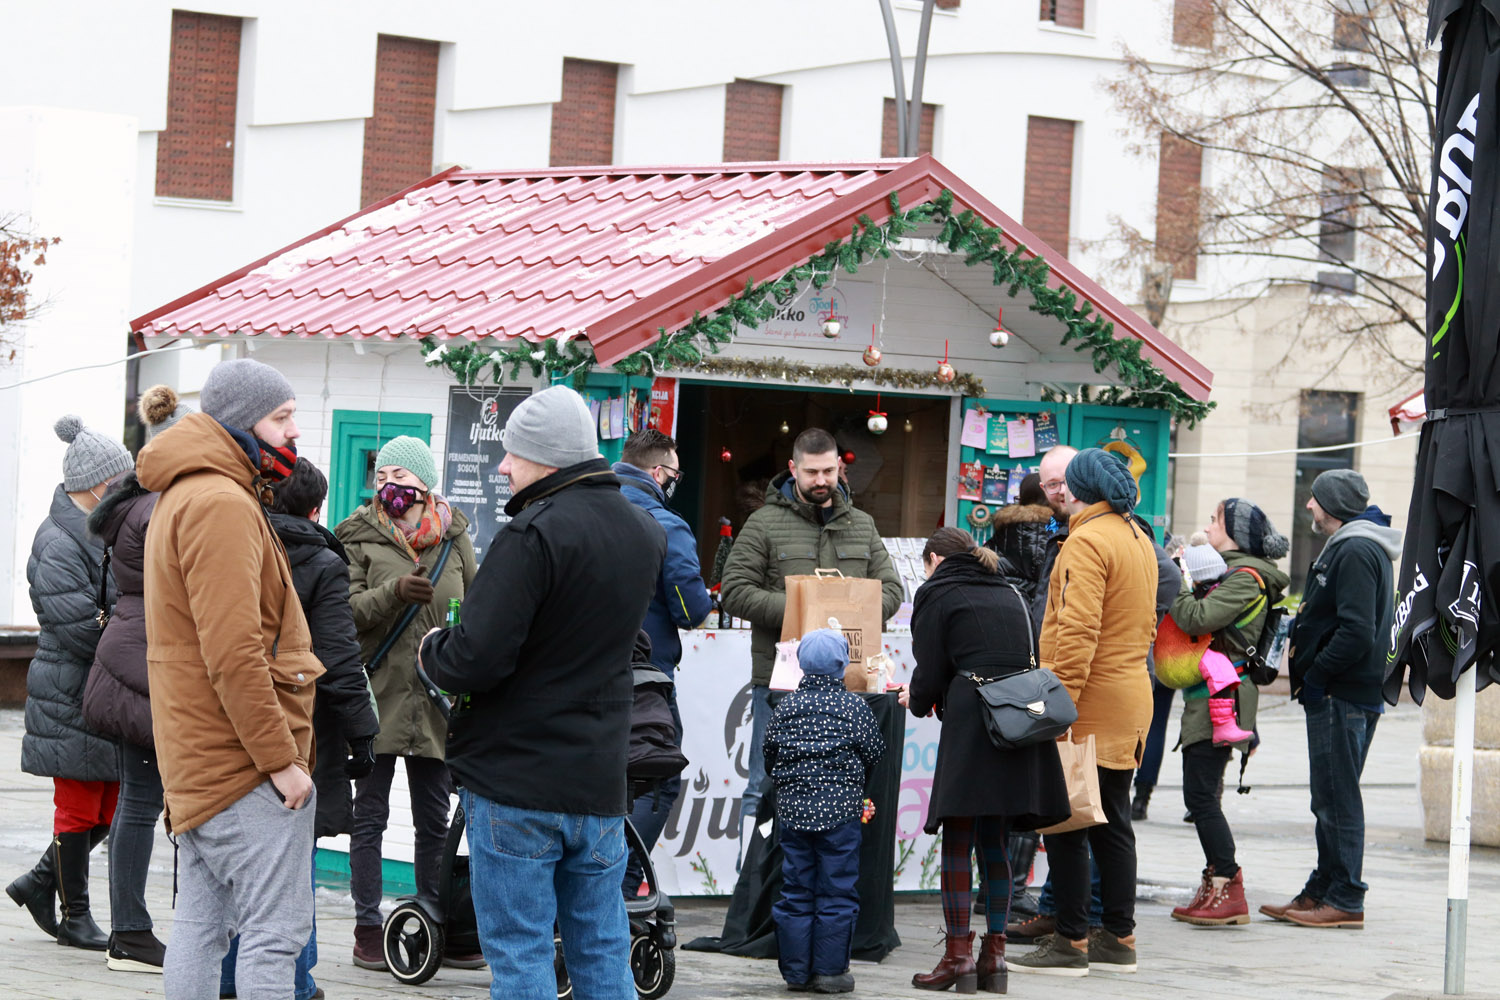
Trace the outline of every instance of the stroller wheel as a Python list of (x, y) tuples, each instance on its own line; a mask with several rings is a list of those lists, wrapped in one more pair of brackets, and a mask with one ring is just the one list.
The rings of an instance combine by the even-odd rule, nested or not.
[(656, 1000), (669, 992), (675, 977), (675, 953), (669, 949), (664, 949), (648, 934), (641, 934), (631, 938), (630, 965), (639, 1000)]
[(443, 928), (419, 905), (411, 900), (398, 905), (384, 921), (383, 952), (390, 972), (399, 982), (409, 985), (422, 984), (432, 978), (441, 964), (443, 953)]
[(554, 935), (554, 969), (556, 977), (556, 987), (558, 1000), (571, 1000), (573, 993), (573, 988), (565, 964), (560, 935)]

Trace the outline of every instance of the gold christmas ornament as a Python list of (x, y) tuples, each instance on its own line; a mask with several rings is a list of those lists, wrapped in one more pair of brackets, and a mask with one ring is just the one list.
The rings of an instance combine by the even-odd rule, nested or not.
[(904, 431), (907, 433), (911, 433), (914, 429), (913, 421), (909, 418), (906, 418), (904, 422)]
[(953, 382), (956, 377), (956, 371), (953, 366), (946, 361), (942, 361), (937, 367), (936, 378), (943, 384), (949, 384)]

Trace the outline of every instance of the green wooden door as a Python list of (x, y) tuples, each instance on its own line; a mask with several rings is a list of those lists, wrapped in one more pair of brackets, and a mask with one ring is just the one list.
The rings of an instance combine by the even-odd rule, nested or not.
[(333, 417), (331, 467), (329, 471), (330, 491), (326, 521), (331, 526), (338, 524), (371, 498), (374, 488), (375, 459), (380, 447), (395, 436), (408, 435), (431, 443), (431, 414), (341, 410), (334, 410)]
[(1104, 448), (1115, 452), (1138, 467), (1145, 465), (1139, 476), (1140, 498), (1136, 511), (1155, 528), (1158, 543), (1163, 539), (1167, 521), (1166, 505), (1170, 419), (1165, 411), (1141, 408), (1073, 405), (1066, 442), (1080, 450), (1092, 447)]

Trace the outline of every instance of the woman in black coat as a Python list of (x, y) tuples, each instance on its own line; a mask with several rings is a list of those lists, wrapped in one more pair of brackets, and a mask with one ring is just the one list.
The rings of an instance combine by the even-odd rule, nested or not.
[(1029, 830), (1059, 822), (1071, 815), (1067, 790), (1055, 743), (1048, 741), (1016, 751), (1000, 751), (990, 742), (974, 681), (962, 673), (990, 679), (1034, 667), (1037, 653), (1026, 600), (998, 569), (1001, 561), (993, 551), (977, 547), (969, 533), (947, 526), (934, 533), (922, 553), (929, 580), (916, 593), (912, 618), (913, 650), (917, 662), (909, 689), (900, 698), (919, 718), (935, 710), (943, 721), (925, 832), (942, 832), (941, 894), (947, 937), (946, 955), (932, 973), (914, 975), (913, 986), (939, 991), (955, 984), (960, 992), (972, 992), (976, 984), (991, 992), (1005, 991), (1004, 932), (1008, 907), (990, 905), (978, 963), (973, 956), (973, 933), (969, 930), (971, 854), (980, 848), (990, 900), (1010, 899), (1010, 872), (1006, 849), (1007, 827)]

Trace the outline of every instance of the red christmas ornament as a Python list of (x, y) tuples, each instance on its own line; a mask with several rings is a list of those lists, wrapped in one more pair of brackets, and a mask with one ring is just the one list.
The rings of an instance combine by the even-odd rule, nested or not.
[(727, 464), (732, 461), (732, 453), (728, 447), (722, 447), (719, 457), (721, 462)]
[(863, 353), (863, 361), (867, 366), (874, 367), (879, 365), (883, 356), (882, 352), (872, 344), (866, 348)]
[(947, 340), (945, 340), (945, 351), (944, 358), (937, 367), (937, 377), (938, 381), (944, 384), (952, 383), (956, 376), (956, 372), (952, 365), (948, 362), (949, 350), (948, 352), (949, 345)]
[(840, 456), (842, 461), (846, 466), (855, 464), (856, 456), (852, 450), (846, 450)]

